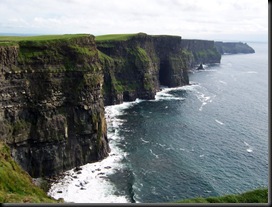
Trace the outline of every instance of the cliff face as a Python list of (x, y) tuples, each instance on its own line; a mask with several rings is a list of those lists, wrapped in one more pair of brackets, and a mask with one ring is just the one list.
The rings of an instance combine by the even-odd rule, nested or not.
[(220, 54), (229, 54), (246, 53), (244, 54), (251, 53), (255, 53), (255, 50), (246, 43), (238, 42), (215, 42), (216, 49), (217, 49)]
[(100, 58), (104, 67), (104, 91), (105, 105), (121, 103), (124, 101), (131, 101), (137, 98), (148, 99), (153, 99), (160, 85), (174, 87), (189, 84), (188, 73), (189, 69), (201, 63), (220, 63), (221, 55), (215, 48), (214, 41), (198, 40), (184, 40), (179, 36), (157, 35), (148, 35), (144, 33), (139, 33), (128, 38), (119, 40), (113, 38), (97, 40), (97, 47), (100, 52)]
[(191, 67), (193, 67), (196, 65), (201, 64), (205, 64), (220, 63), (221, 57), (221, 55), (217, 50), (215, 46), (215, 42), (214, 41), (204, 40), (198, 40), (182, 39), (181, 45), (182, 49), (188, 51), (192, 53), (193, 57), (193, 59), (191, 63)]
[(10, 146), (14, 158), (31, 176), (36, 177), (51, 175), (86, 163), (100, 160), (107, 156), (109, 151), (104, 113), (104, 107), (102, 93), (103, 75), (93, 36), (88, 36), (62, 40), (38, 41), (20, 41), (17, 46), (0, 46), (0, 64), (1, 68), (0, 79), (0, 88), (1, 92), (0, 103), (0, 139)]
[(36, 37), (4, 44), (0, 42), (0, 89), (1, 93), (0, 100), (0, 140), (8, 144), (11, 148), (12, 156), (33, 177), (48, 176), (86, 163), (100, 160), (106, 157), (110, 151), (107, 138), (104, 111), (104, 105), (118, 104), (124, 101), (132, 101), (137, 98), (144, 99), (154, 99), (156, 93), (161, 85), (172, 87), (189, 84), (188, 69), (200, 63), (209, 63), (220, 62), (221, 55), (216, 51), (213, 41), (193, 40), (183, 40), (178, 36), (159, 35), (155, 36), (140, 33), (121, 39), (112, 38), (94, 41), (94, 35), (66, 35), (55, 37)]
[(151, 36), (143, 33), (140, 33), (126, 40), (119, 40), (97, 41), (97, 47), (100, 52), (100, 57), (104, 66), (104, 89), (105, 105), (121, 103), (124, 101), (131, 101), (137, 98), (146, 99), (153, 99), (161, 84), (172, 87), (175, 86), (181, 86), (189, 83), (187, 71), (188, 67), (188, 55), (182, 51), (180, 45), (181, 41), (181, 37), (171, 36)]

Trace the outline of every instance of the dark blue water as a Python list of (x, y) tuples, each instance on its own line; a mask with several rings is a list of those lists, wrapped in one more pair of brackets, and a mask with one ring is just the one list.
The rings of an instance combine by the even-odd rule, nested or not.
[(157, 94), (156, 100), (150, 101), (140, 101), (123, 108), (119, 114), (114, 116), (121, 123), (113, 129), (109, 123), (109, 138), (114, 135), (120, 137), (115, 143), (115, 147), (119, 147), (126, 156), (122, 161), (123, 167), (110, 176), (110, 180), (116, 185), (116, 195), (126, 196), (129, 202), (151, 203), (172, 201), (199, 196), (207, 197), (235, 193), (239, 193), (259, 187), (268, 186), (268, 45), (264, 43), (250, 43), (257, 53), (249, 54), (223, 55), (220, 64), (206, 66), (204, 71), (191, 72), (189, 78), (192, 85), (171, 89), (165, 89)]

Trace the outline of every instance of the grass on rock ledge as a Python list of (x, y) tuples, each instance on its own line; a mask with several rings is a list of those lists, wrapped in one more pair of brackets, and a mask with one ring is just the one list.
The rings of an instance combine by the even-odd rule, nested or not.
[(95, 40), (99, 42), (104, 41), (124, 41), (130, 39), (132, 37), (138, 35), (136, 34), (106, 34), (108, 35), (103, 35), (97, 36), (96, 35)]
[(261, 189), (257, 189), (240, 194), (226, 195), (225, 196), (211, 197), (206, 198), (200, 197), (191, 199), (187, 199), (175, 202), (176, 203), (268, 203), (268, 188), (259, 188)]
[(7, 145), (0, 141), (0, 203), (58, 203), (63, 201), (58, 201), (47, 196), (46, 192), (42, 190), (42, 189), (38, 187), (32, 182), (32, 178), (11, 158), (10, 154), (10, 150)]
[(59, 40), (68, 40), (74, 38), (82, 37), (86, 37), (90, 35), (88, 34), (64, 34), (62, 35), (49, 35), (31, 36), (0, 36), (0, 46), (2, 45), (4, 45), (2, 46), (15, 44), (21, 41), (42, 41)]

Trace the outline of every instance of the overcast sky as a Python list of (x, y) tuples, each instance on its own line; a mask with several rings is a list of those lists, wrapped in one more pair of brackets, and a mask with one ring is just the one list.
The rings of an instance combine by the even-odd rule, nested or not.
[(148, 34), (161, 34), (178, 35), (188, 39), (234, 40), (241, 41), (268, 41), (268, 1), (264, 0), (0, 0), (0, 33), (53, 34), (82, 33), (87, 33), (95, 35), (122, 33), (133, 33), (144, 32)]

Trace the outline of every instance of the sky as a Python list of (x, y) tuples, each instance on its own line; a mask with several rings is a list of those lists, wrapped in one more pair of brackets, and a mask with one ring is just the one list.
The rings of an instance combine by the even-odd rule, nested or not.
[(178, 35), (185, 39), (200, 39), (230, 41), (230, 40), (241, 41), (268, 41), (268, 1), (262, 0), (0, 0), (0, 33), (39, 34), (63, 34), (86, 33), (95, 35), (133, 33), (143, 32), (149, 34), (162, 35), (160, 34), (173, 35)]

